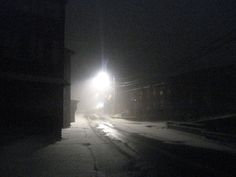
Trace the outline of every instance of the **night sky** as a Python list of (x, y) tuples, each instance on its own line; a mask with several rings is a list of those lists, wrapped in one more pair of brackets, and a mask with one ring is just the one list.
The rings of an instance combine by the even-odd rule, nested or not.
[(230, 0), (225, 1), (217, 0), (117, 0), (69, 0), (67, 6), (66, 31), (66, 47), (76, 52), (72, 58), (72, 83), (78, 80), (82, 80), (95, 74), (101, 67), (101, 39), (103, 42), (104, 53), (103, 60), (108, 61), (107, 68), (117, 77), (125, 78), (132, 75), (138, 76), (145, 75), (169, 75), (196, 69), (203, 67), (210, 67), (214, 65), (221, 65), (227, 63), (233, 62), (234, 57), (225, 57), (228, 59), (221, 59), (226, 53), (233, 52), (235, 45), (231, 45), (226, 48), (221, 47), (228, 43), (228, 40), (235, 39), (235, 32), (236, 0)]

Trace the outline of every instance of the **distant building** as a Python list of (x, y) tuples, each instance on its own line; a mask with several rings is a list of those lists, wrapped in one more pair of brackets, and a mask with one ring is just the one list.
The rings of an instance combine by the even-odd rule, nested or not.
[(165, 79), (164, 82), (155, 82), (155, 80), (144, 85), (143, 85), (141, 81), (138, 87), (126, 90), (120, 90), (117, 96), (116, 107), (117, 113), (122, 112), (128, 112), (131, 117), (135, 116), (140, 119), (165, 120), (196, 120), (204, 117), (224, 115), (227, 114), (236, 114), (236, 96), (235, 91), (236, 85), (235, 81), (236, 71), (236, 65), (228, 65), (228, 66), (208, 68), (181, 74)]
[[(236, 59), (235, 40), (236, 38), (235, 33), (231, 33), (227, 37), (211, 46), (192, 58), (192, 64), (185, 71), (173, 74), (169, 70), (169, 75), (162, 78), (148, 77), (138, 78), (138, 81), (135, 86), (116, 90), (118, 94), (116, 103), (117, 107), (117, 112), (127, 112), (132, 115), (134, 115), (142, 119), (150, 119), (161, 120), (165, 119), (174, 120), (196, 120), (205, 117), (215, 116), (229, 114), (236, 114), (236, 94), (235, 90), (236, 86)], [(202, 63), (196, 66), (197, 61)]]
[(64, 32), (65, 10), (65, 0), (15, 0), (13, 1), (1, 1), (0, 20), (1, 27), (0, 30), (0, 75), (1, 93), (0, 97), (1, 107), (4, 111), (0, 119), (1, 132), (22, 132), (32, 134), (45, 134), (57, 138), (61, 138), (61, 131), (63, 120), (63, 94), (65, 87), (71, 84), (65, 79), (64, 60)]

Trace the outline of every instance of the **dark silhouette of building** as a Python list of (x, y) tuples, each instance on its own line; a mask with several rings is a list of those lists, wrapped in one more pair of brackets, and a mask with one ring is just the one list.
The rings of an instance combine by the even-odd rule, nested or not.
[(236, 86), (236, 71), (235, 58), (236, 54), (235, 49), (235, 31), (225, 37), (215, 42), (210, 46), (188, 60), (193, 62), (187, 66), (192, 69), (172, 74), (169, 70), (169, 75), (164, 77), (141, 77), (137, 79), (134, 86), (131, 86), (126, 89), (119, 89), (120, 95), (118, 96), (120, 100), (117, 101), (121, 108), (117, 108), (120, 112), (127, 111), (131, 114), (143, 118), (152, 118), (158, 120), (164, 119), (179, 120), (197, 120), (201, 118), (221, 115), (234, 114), (236, 113), (236, 94), (235, 90)]
[(66, 86), (69, 86), (69, 80), (65, 78), (64, 35), (65, 5), (65, 0), (19, 0), (9, 1), (5, 0), (1, 1), (0, 20), (1, 27), (0, 30), (0, 73), (1, 91), (0, 99), (2, 112), (0, 120), (1, 133), (14, 133), (45, 134), (57, 138), (61, 138), (61, 131), (63, 120), (63, 95)]
[(64, 67), (64, 80), (68, 83), (64, 86), (63, 101), (64, 99), (63, 114), (63, 128), (69, 127), (71, 122), (71, 94), (70, 77), (70, 59), (72, 54), (73, 56), (73, 52), (71, 50), (67, 49), (65, 49), (64, 58), (65, 58)]
[(190, 72), (183, 73), (178, 75), (167, 78), (162, 82), (156, 82), (154, 80), (144, 84), (140, 81), (139, 85), (134, 88), (120, 91), (118, 94), (117, 107), (118, 112), (126, 112), (141, 119), (164, 120), (197, 120), (201, 118), (214, 116), (218, 116), (230, 114), (235, 114), (236, 110), (235, 106), (236, 102), (235, 86), (236, 66), (234, 65), (227, 65), (227, 66), (208, 68)]

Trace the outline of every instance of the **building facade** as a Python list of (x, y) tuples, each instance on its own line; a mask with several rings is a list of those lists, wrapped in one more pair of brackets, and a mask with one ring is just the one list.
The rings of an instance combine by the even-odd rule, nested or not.
[(236, 66), (232, 63), (231, 65), (202, 69), (177, 75), (167, 78), (161, 82), (155, 82), (155, 80), (144, 85), (141, 82), (136, 88), (120, 91), (117, 102), (117, 112), (126, 112), (142, 120), (176, 120), (180, 121), (187, 120), (196, 120), (207, 117), (231, 114), (236, 114), (236, 95), (235, 91), (236, 85), (235, 81), (236, 79)]
[(236, 35), (235, 31), (231, 31), (211, 44), (194, 55), (188, 58), (188, 63), (182, 64), (175, 73), (170, 70), (165, 73), (152, 73), (145, 77), (140, 75), (139, 78), (134, 78), (138, 81), (129, 81), (135, 83), (133, 86), (121, 89), (116, 89), (120, 92), (118, 97), (117, 104), (118, 105), (117, 112), (128, 112), (138, 117), (159, 120), (197, 120), (202, 118), (218, 116), (236, 113), (236, 94), (235, 90), (236, 86), (236, 49)]
[(1, 130), (4, 132), (18, 132), (16, 131), (33, 134), (46, 134), (56, 138), (60, 138), (63, 119), (63, 94), (65, 86), (70, 84), (65, 78), (64, 35), (65, 7), (65, 0), (15, 0), (13, 1), (5, 1), (1, 2), (0, 21), (1, 25), (0, 32), (0, 46), (1, 50), (0, 57), (1, 89), (1, 106), (4, 110), (1, 119)]

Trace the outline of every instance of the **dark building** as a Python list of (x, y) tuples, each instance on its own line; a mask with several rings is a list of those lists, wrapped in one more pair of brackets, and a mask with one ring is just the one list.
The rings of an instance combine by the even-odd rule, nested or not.
[(70, 67), (71, 65), (70, 60), (72, 54), (73, 56), (73, 52), (71, 50), (67, 49), (65, 49), (64, 58), (65, 58), (64, 67), (64, 79), (66, 82), (65, 86), (64, 84), (63, 101), (64, 101), (63, 104), (63, 128), (69, 127), (71, 122), (71, 93), (70, 76)]
[(167, 79), (163, 82), (156, 83), (151, 82), (148, 84), (144, 85), (140, 83), (139, 87), (133, 89), (120, 91), (119, 96), (119, 100), (117, 100), (117, 112), (127, 112), (132, 116), (133, 115), (141, 119), (164, 120), (196, 120), (207, 117), (218, 116), (230, 114), (235, 114), (236, 110), (236, 98), (235, 87), (236, 65), (228, 65), (228, 66), (203, 69), (196, 71), (189, 72), (174, 76)]
[(63, 94), (65, 87), (69, 85), (69, 81), (65, 79), (64, 34), (65, 6), (65, 0), (19, 0), (9, 1), (5, 0), (1, 1), (0, 20), (1, 27), (0, 30), (0, 70), (1, 94), (0, 99), (2, 112), (0, 121), (1, 131), (7, 133), (17, 133), (21, 132), (33, 134), (45, 134), (60, 139), (63, 120)]
[(236, 94), (235, 90), (236, 86), (236, 70), (235, 59), (236, 55), (235, 46), (235, 41), (236, 37), (234, 32), (224, 38), (216, 42), (195, 56), (189, 59), (192, 61), (184, 71), (176, 73), (169, 72), (169, 75), (162, 77), (140, 77), (135, 84), (126, 89), (119, 89), (120, 99), (116, 102), (120, 102), (117, 109), (119, 113), (126, 111), (130, 114), (140, 117), (143, 119), (150, 118), (157, 120), (169, 119), (170, 120), (197, 120), (203, 118), (214, 116), (218, 116), (236, 113)]

